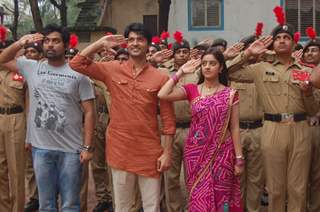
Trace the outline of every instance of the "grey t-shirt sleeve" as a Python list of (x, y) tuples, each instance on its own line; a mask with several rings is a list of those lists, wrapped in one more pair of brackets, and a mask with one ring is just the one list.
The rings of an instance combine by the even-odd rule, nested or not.
[(17, 59), (17, 63), (18, 71), (21, 75), (27, 79), (31, 74), (31, 72), (36, 70), (36, 68), (38, 65), (38, 61), (34, 60), (27, 59), (23, 56)]
[(90, 100), (88, 99), (93, 99), (95, 98), (94, 91), (92, 84), (89, 78), (83, 75), (80, 80), (79, 89), (80, 100), (83, 101)]

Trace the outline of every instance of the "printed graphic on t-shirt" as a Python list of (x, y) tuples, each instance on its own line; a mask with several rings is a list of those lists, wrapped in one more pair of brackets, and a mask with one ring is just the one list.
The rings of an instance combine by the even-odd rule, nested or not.
[(71, 95), (76, 77), (65, 73), (54, 73), (47, 71), (40, 71), (36, 74), (40, 77), (39, 84), (33, 90), (32, 94), (36, 100), (37, 104), (35, 111), (34, 122), (36, 127), (52, 131), (63, 133), (67, 124), (66, 113), (67, 112), (63, 109), (66, 108), (71, 97)]
[(42, 101), (39, 97), (37, 107), (35, 113), (35, 117), (34, 121), (37, 128), (43, 128), (49, 130), (56, 131), (60, 133), (63, 133), (66, 125), (66, 119), (64, 111), (60, 110), (59, 111), (54, 103), (49, 103)]

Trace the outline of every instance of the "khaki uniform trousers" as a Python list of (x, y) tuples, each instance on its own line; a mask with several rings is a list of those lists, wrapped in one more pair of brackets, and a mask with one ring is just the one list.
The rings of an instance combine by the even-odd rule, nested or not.
[(38, 196), (37, 185), (36, 185), (34, 169), (33, 168), (32, 157), (32, 153), (31, 151), (26, 153), (26, 159), (25, 176), (25, 182), (28, 189), (27, 191), (28, 199), (39, 199)]
[(180, 177), (181, 171), (183, 171), (182, 167), (183, 161), (183, 157), (184, 143), (188, 133), (189, 128), (177, 128), (173, 143), (172, 159), (172, 163), (170, 169), (164, 172), (164, 179), (166, 208), (168, 212), (181, 212), (186, 206), (186, 198), (186, 194), (185, 183), (180, 184)]
[(111, 174), (105, 160), (105, 131), (103, 132), (97, 132), (94, 138), (95, 151), (93, 157), (93, 159), (89, 162), (91, 163), (92, 173), (95, 185), (96, 197), (98, 202), (112, 202), (112, 197), (111, 193), (112, 191), (112, 187)]
[(25, 162), (25, 152), (24, 148), (26, 131), (25, 113), (17, 113), (19, 114), (4, 115), (0, 113), (0, 180), (0, 212), (21, 212), (24, 210), (25, 194), (24, 174)]
[(246, 163), (245, 165), (245, 169), (241, 176), (241, 191), (242, 199), (246, 208), (248, 212), (260, 212), (260, 203), (263, 190), (264, 186), (264, 178), (262, 157), (261, 146), (261, 137), (262, 127), (254, 129), (240, 129), (240, 135), (243, 152), (245, 159)]
[(266, 183), (269, 196), (269, 203), (268, 212), (285, 212), (286, 199), (288, 201), (287, 208), (287, 212), (304, 212), (306, 209), (307, 186), (310, 167), (311, 153), (311, 135), (310, 128), (306, 121), (282, 123), (278, 123), (265, 120), (262, 133), (262, 148), (263, 160), (266, 173)]
[(309, 212), (319, 212), (320, 210), (320, 127), (318, 126), (314, 126), (310, 127), (312, 131), (312, 149), (311, 168), (310, 173), (309, 198)]
[(126, 212), (130, 211), (135, 203), (136, 197), (135, 195), (137, 190), (136, 186), (137, 184), (141, 192), (141, 196), (144, 212), (160, 212), (160, 191), (161, 183), (160, 178), (155, 178), (147, 177), (143, 176), (117, 169), (111, 168), (112, 172), (112, 176), (114, 193), (115, 211), (118, 212)]
[(89, 170), (89, 164), (88, 162), (82, 165), (81, 187), (80, 194), (80, 211), (83, 212), (87, 212), (87, 204), (88, 198), (87, 200), (88, 194), (88, 188)]

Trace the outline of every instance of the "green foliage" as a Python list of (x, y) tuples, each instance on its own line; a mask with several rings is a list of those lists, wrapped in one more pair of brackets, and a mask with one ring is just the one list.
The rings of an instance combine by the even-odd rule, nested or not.
[[(20, 12), (18, 27), (18, 31), (19, 37), (24, 34), (28, 33), (33, 30), (34, 30), (34, 26), (30, 7), (29, 0), (19, 0), (19, 14)], [(38, 4), (39, 6), (40, 12), (44, 26), (49, 23), (55, 23), (60, 24), (60, 13), (58, 9), (54, 7), (54, 5), (48, 0), (38, 0)], [(67, 0), (67, 8), (68, 8), (67, 12), (68, 26), (73, 26), (76, 20), (80, 10), (77, 6), (80, 0)], [(6, 6), (5, 11), (10, 14), (5, 17), (5, 25), (9, 27), (12, 25), (13, 19), (13, 8), (14, 8), (12, 0), (1, 0), (0, 6), (4, 5)], [(60, 4), (59, 0), (56, 1)], [(9, 32), (9, 38), (11, 35)]]

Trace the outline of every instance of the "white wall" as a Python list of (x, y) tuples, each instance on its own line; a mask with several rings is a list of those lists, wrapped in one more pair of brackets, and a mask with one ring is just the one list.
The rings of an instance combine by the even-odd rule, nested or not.
[(185, 38), (192, 43), (195, 41), (200, 41), (206, 38), (216, 38), (220, 37), (226, 39), (230, 45), (243, 37), (254, 33), (255, 31), (256, 23), (262, 21), (264, 24), (263, 34), (269, 34), (276, 25), (276, 20), (272, 9), (277, 5), (280, 5), (280, 0), (224, 0), (224, 30), (192, 31), (188, 31), (188, 0), (172, 0), (169, 17), (169, 21), (168, 25), (169, 31), (171, 34), (177, 30), (183, 32)]

